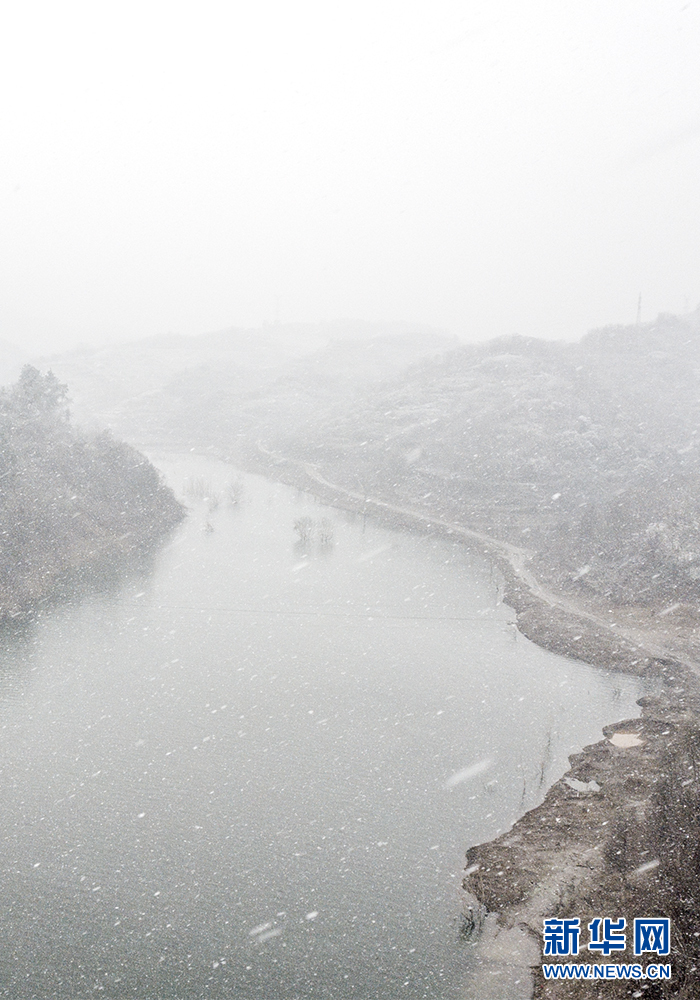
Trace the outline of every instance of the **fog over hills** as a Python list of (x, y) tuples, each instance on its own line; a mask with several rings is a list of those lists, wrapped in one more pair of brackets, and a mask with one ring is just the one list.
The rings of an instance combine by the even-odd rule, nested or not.
[(136, 442), (165, 440), (172, 444), (219, 444), (229, 434), (239, 435), (242, 421), (252, 433), (261, 424), (276, 432), (278, 421), (289, 422), (288, 408), (303, 407), (302, 399), (307, 396), (317, 406), (316, 397), (338, 387), (363, 386), (395, 374), (424, 355), (441, 352), (457, 343), (456, 339), (417, 325), (349, 323), (271, 325), (251, 330), (234, 328), (194, 337), (170, 335), (38, 359), (37, 363), (43, 370), (51, 369), (70, 386), (73, 411), (78, 423), (99, 423)]
[(618, 601), (653, 600), (662, 592), (695, 601), (700, 570), (700, 537), (695, 498), (700, 486), (697, 433), (700, 410), (700, 313), (684, 318), (665, 316), (646, 326), (613, 327), (591, 333), (579, 344), (551, 343), (528, 338), (502, 338), (483, 345), (462, 347), (416, 365), (400, 377), (370, 389), (342, 414), (319, 422), (301, 437), (292, 432), (279, 436), (278, 448), (321, 462), (339, 479), (412, 502), (438, 506), (454, 518), (534, 549), (541, 556), (541, 570), (554, 575), (561, 584), (589, 588)]
[(681, 317), (662, 315), (653, 323), (599, 329), (573, 344), (512, 336), (469, 346), (424, 327), (348, 326), (269, 327), (254, 331), (225, 331), (196, 338), (164, 337), (51, 358), (50, 367), (69, 385), (78, 420), (106, 425), (134, 443), (209, 448), (246, 464), (257, 460), (259, 442), (283, 455), (319, 464), (341, 484), (432, 508), (538, 552), (540, 571), (565, 587), (584, 588), (620, 601), (654, 601), (662, 595), (695, 601), (700, 575), (700, 527), (694, 499), (700, 489), (697, 435), (700, 413), (700, 311)]

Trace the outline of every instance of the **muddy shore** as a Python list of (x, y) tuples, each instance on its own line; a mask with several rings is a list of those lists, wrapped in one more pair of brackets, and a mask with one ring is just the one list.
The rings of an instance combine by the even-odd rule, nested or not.
[[(640, 700), (641, 717), (603, 728), (604, 739), (570, 758), (571, 768), (548, 792), (543, 802), (495, 840), (468, 850), (463, 886), (466, 935), (487, 931), (483, 957), (492, 986), (487, 994), (505, 1000), (530, 994), (537, 1000), (592, 997), (700, 998), (700, 935), (696, 929), (700, 903), (700, 686), (692, 659), (694, 641), (660, 645), (658, 632), (638, 626), (624, 636), (600, 617), (600, 608), (583, 606), (578, 615), (564, 599), (561, 605), (543, 599), (498, 545), (465, 536), (464, 540), (494, 560), (503, 576), (503, 601), (515, 610), (519, 631), (544, 648), (604, 668), (660, 678), (660, 694)], [(596, 917), (626, 918), (630, 927), (635, 916), (668, 916), (672, 920), (671, 981), (545, 981), (541, 972), (543, 919), (579, 917), (583, 928)], [(307, 466), (267, 454), (253, 457), (247, 467), (316, 495), (323, 503), (370, 515), (390, 526), (440, 533), (455, 538), (455, 531), (437, 513), (414, 512), (334, 486)], [(602, 961), (634, 962), (630, 933), (627, 950)], [(573, 962), (601, 962), (599, 954), (584, 950)], [(673, 627), (664, 629), (664, 637), (673, 638)]]

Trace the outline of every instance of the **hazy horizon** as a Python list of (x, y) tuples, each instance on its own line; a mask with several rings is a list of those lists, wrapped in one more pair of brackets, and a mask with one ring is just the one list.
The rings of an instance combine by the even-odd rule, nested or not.
[(696, 105), (700, 16), (697, 2), (555, 3), (479, 3), (280, 5), (65, 4), (57, 7), (31, 1), (8, 12), (0, 45), (5, 158), (0, 168), (0, 217), (4, 234), (0, 286), (0, 340), (37, 353), (169, 333), (196, 334), (233, 327), (347, 321), (422, 323), (471, 341), (512, 334), (571, 340), (600, 325), (635, 322), (640, 292), (645, 322), (661, 312), (688, 313), (700, 303), (698, 170), (700, 123)]

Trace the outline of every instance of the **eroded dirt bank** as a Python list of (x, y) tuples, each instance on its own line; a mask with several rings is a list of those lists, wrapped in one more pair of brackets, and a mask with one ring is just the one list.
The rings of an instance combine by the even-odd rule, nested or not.
[[(511, 830), (494, 841), (469, 849), (464, 889), (497, 916), (499, 930), (521, 929), (535, 943), (534, 994), (536, 998), (592, 997), (602, 988), (602, 996), (697, 997), (700, 956), (696, 930), (700, 901), (697, 873), (699, 845), (698, 839), (700, 743), (697, 696), (677, 692), (678, 670), (663, 665), (665, 691), (659, 697), (642, 699), (643, 717), (604, 728), (605, 739), (571, 758), (572, 769), (552, 787), (541, 805), (524, 816)], [(628, 982), (545, 982), (540, 969), (542, 922), (547, 917), (579, 917), (584, 930), (592, 919), (603, 916), (626, 917), (630, 926), (635, 916), (668, 916), (672, 919), (672, 982), (634, 986)], [(633, 962), (630, 934), (627, 951), (602, 961)], [(576, 961), (589, 963), (602, 959), (584, 949)], [(511, 955), (517, 968), (518, 954)]]
[[(528, 552), (423, 511), (417, 512), (375, 497), (367, 497), (328, 481), (317, 468), (265, 453), (258, 470), (315, 493), (325, 503), (372, 514), (394, 526), (443, 532), (476, 546), (497, 561), (504, 578), (504, 601), (515, 609), (519, 630), (543, 647), (605, 668), (659, 677), (660, 695), (641, 699), (642, 717), (604, 728), (604, 739), (571, 758), (571, 770), (551, 788), (542, 804), (528, 813), (507, 833), (468, 852), (464, 883), (467, 924), (475, 913), (486, 908), (491, 955), (489, 973), (501, 1000), (523, 995), (523, 976), (531, 975), (534, 1000), (586, 997), (700, 997), (700, 933), (697, 922), (700, 911), (700, 687), (694, 654), (696, 622), (691, 614), (674, 623), (678, 609), (602, 608), (547, 589), (534, 577)], [(667, 916), (672, 919), (672, 981), (546, 982), (541, 974), (542, 922), (549, 917), (579, 917), (584, 930), (591, 919), (625, 916), (630, 926), (634, 916)], [(614, 955), (613, 961), (632, 962), (631, 934), (626, 952)], [(598, 954), (584, 951), (578, 961), (599, 962)]]

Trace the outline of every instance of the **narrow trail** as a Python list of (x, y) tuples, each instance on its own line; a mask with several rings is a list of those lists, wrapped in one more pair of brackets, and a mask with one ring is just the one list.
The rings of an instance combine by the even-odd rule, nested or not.
[(532, 550), (499, 540), (454, 522), (354, 491), (326, 479), (314, 464), (290, 458), (271, 451), (258, 442), (257, 447), (264, 454), (278, 461), (283, 461), (301, 468), (308, 477), (324, 487), (361, 503), (394, 512), (419, 522), (444, 527), (454, 534), (485, 546), (488, 551), (506, 560), (514, 573), (534, 597), (551, 607), (588, 621), (604, 629), (617, 639), (624, 639), (653, 658), (673, 659), (695, 675), (700, 677), (700, 663), (682, 657), (675, 651), (652, 638), (644, 627), (620, 626), (593, 612), (583, 608), (576, 602), (556, 594), (542, 585), (527, 565), (534, 555)]

